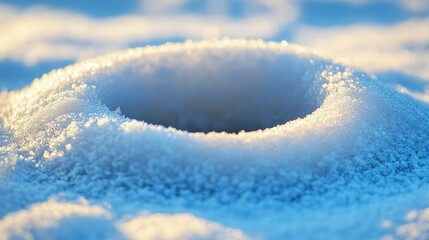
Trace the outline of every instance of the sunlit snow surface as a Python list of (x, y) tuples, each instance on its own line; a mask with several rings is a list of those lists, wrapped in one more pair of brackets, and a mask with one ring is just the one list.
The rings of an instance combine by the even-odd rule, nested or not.
[(303, 47), (282, 43), (225, 39), (219, 41), (193, 42), (132, 49), (81, 62), (45, 75), (23, 90), (0, 94), (0, 239), (47, 239), (51, 238), (72, 239), (196, 239), (352, 239), (397, 238), (424, 239), (429, 237), (429, 173), (429, 125), (427, 108), (383, 85), (381, 81), (318, 55)]

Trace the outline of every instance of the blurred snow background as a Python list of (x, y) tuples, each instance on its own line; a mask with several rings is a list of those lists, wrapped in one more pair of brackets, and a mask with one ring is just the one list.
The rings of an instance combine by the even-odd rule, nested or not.
[(83, 59), (117, 50), (150, 44), (160, 44), (167, 41), (176, 42), (188, 39), (196, 40), (225, 37), (260, 38), (264, 40), (287, 41), (308, 46), (328, 55), (342, 59), (354, 66), (376, 74), (381, 79), (387, 81), (402, 92), (409, 93), (422, 100), (427, 101), (425, 91), (429, 76), (429, 1), (423, 0), (256, 0), (249, 1), (239, 0), (164, 0), (160, 1), (140, 0), (129, 0), (125, 1), (107, 0), (86, 1), (82, 0), (68, 1), (43, 0), (39, 1), (16, 0), (0, 0), (0, 87), (12, 90), (21, 88), (27, 85), (34, 79), (49, 71)]

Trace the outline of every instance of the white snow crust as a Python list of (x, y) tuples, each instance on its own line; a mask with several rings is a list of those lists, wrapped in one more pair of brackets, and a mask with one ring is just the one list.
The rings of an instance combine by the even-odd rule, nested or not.
[[(94, 236), (137, 239), (145, 232), (161, 239), (235, 239), (253, 238), (272, 239), (327, 239), (422, 238), (427, 232), (425, 210), (427, 205), (429, 140), (428, 110), (417, 102), (387, 87), (375, 78), (299, 46), (286, 43), (224, 39), (201, 42), (188, 42), (127, 50), (88, 60), (46, 74), (23, 90), (1, 93), (0, 98), (0, 215), (0, 229), (8, 229), (4, 238), (43, 239), (58, 233), (90, 239)], [(160, 222), (173, 226), (195, 226), (175, 235), (156, 235)], [(84, 218), (95, 225), (93, 236), (75, 225), (75, 218)], [(404, 222), (412, 211), (423, 216), (411, 226)], [(67, 220), (71, 214), (57, 204), (73, 210), (73, 218)], [(150, 218), (138, 214), (145, 211), (151, 212)], [(83, 197), (85, 203), (73, 202)]]

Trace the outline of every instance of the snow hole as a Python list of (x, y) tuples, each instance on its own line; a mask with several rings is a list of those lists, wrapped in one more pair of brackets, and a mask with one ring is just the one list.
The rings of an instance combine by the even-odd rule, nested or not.
[(274, 127), (292, 120), (304, 117), (315, 110), (320, 104), (322, 96), (320, 88), (317, 83), (315, 73), (310, 66), (311, 64), (295, 55), (277, 53), (272, 50), (267, 54), (262, 52), (250, 49), (234, 49), (229, 53), (221, 49), (190, 49), (181, 51), (167, 52), (153, 56), (147, 56), (118, 63), (108, 77), (111, 81), (104, 81), (100, 95), (102, 102), (113, 111), (119, 108), (122, 114), (127, 117), (167, 127), (171, 127), (190, 132), (221, 132), (236, 133), (242, 131), (252, 131)]

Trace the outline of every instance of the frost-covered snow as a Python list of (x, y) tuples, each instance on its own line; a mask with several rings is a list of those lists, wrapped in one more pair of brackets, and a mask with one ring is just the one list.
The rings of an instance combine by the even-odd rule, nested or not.
[[(274, 239), (318, 239), (425, 238), (429, 232), (427, 225), (429, 166), (428, 110), (419, 103), (389, 88), (376, 78), (352, 69), (300, 46), (281, 43), (224, 39), (219, 41), (189, 42), (126, 50), (82, 62), (48, 73), (24, 90), (0, 94), (0, 218), (0, 229), (7, 237), (42, 238), (59, 234), (85, 238), (143, 238), (180, 239), (184, 238), (235, 239), (253, 238)], [(91, 231), (75, 224), (82, 221), (95, 226)]]

